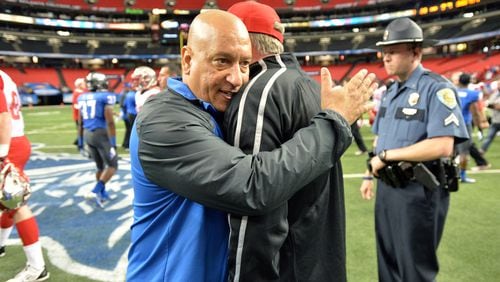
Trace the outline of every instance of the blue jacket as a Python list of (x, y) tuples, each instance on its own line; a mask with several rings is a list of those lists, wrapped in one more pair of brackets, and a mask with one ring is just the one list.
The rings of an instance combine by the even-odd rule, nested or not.
[(222, 116), (211, 105), (196, 98), (186, 85), (177, 80), (169, 79), (169, 89), (151, 98), (138, 115), (130, 140), (130, 148), (134, 197), (133, 205), (134, 221), (131, 230), (131, 243), (127, 276), (128, 281), (227, 281), (228, 225), (227, 212), (245, 215), (254, 215), (266, 213), (282, 204), (306, 184), (333, 167), (338, 160), (333, 148), (336, 138), (350, 139), (350, 126), (334, 111), (321, 112), (313, 118), (313, 124), (297, 133), (296, 137), (286, 143), (278, 150), (260, 153), (254, 156), (244, 154), (240, 149), (230, 146), (221, 139), (218, 122)]

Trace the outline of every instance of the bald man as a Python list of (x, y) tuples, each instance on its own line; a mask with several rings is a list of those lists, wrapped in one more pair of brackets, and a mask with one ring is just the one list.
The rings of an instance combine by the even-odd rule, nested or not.
[(333, 88), (329, 72), (323, 68), (321, 89), (322, 109), (313, 119), (310, 126), (298, 131), (295, 137), (274, 151), (247, 156), (239, 149), (225, 143), (221, 138), (220, 124), (222, 116), (232, 98), (249, 79), (249, 67), (252, 57), (251, 43), (245, 26), (236, 16), (221, 10), (212, 10), (199, 15), (193, 20), (188, 37), (188, 44), (181, 50), (182, 80), (169, 78), (168, 89), (151, 98), (151, 102), (145, 104), (137, 119), (131, 135), (130, 148), (134, 197), (133, 206), (134, 222), (131, 228), (131, 243), (126, 281), (226, 281), (229, 231), (227, 213), (246, 215), (256, 215), (263, 214), (281, 205), (303, 186), (331, 168), (351, 141), (350, 124), (369, 108), (365, 105), (377, 85), (373, 84), (374, 76), (364, 71), (359, 73), (343, 88)]

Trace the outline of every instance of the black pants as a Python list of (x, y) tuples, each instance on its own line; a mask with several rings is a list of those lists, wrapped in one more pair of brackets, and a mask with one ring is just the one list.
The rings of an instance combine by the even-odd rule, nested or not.
[(125, 121), (126, 129), (124, 138), (122, 146), (125, 148), (129, 148), (129, 143), (131, 131), (135, 120), (136, 116), (135, 114), (129, 114), (128, 113), (127, 118)]
[(439, 267), (436, 253), (442, 234), (449, 204), (449, 192), (441, 188), (431, 191), (417, 183), (413, 182), (403, 188), (393, 188), (379, 180), (377, 185), (375, 211), (375, 219), (379, 281), (386, 282), (421, 282), (434, 281), (438, 272)]
[(488, 165), (488, 162), (479, 151), (475, 143), (473, 142), (469, 149), (470, 156), (473, 158), (477, 166), (481, 166)]
[(357, 124), (357, 122), (355, 122), (351, 125), (351, 129), (354, 139), (354, 140), (360, 151), (365, 152), (367, 152), (367, 149), (362, 137), (360, 130)]
[(129, 143), (131, 131), (132, 125), (129, 120), (128, 116), (123, 119), (124, 120), (125, 128), (125, 133), (124, 138), (122, 143), (122, 147), (128, 149), (129, 147)]

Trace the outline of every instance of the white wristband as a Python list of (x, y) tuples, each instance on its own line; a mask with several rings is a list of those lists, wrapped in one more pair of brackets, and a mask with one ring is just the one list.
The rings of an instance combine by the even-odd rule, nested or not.
[(4, 158), (7, 157), (9, 150), (9, 144), (0, 144), (0, 158)]

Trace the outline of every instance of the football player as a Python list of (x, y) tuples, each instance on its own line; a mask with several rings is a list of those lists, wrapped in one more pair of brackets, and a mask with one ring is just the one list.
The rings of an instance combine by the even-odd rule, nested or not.
[[(0, 208), (1, 212), (0, 223), (0, 257), (5, 255), (5, 244), (15, 224), (20, 238), (23, 244), (23, 249), (27, 259), (26, 267), (12, 279), (7, 281), (42, 281), (48, 279), (50, 275), (46, 268), (39, 239), (39, 231), (36, 219), (29, 208), (24, 201), (14, 208), (7, 208), (9, 199), (3, 197), (3, 190), (0, 199)], [(21, 111), (21, 102), (16, 85), (10, 77), (4, 72), (0, 70), (0, 168), (2, 168), (9, 162), (15, 166), (21, 175), (24, 175), (24, 167), (28, 160), (31, 152), (31, 145), (24, 133), (24, 123)]]
[[(77, 78), (74, 82), (74, 86), (75, 86), (74, 90), (72, 94), (72, 113), (73, 119), (75, 122), (77, 129), (77, 137), (78, 135), (78, 120), (79, 114), (78, 101), (78, 97), (83, 93), (86, 91), (85, 86), (85, 79), (83, 78)], [(77, 143), (78, 139), (76, 139), (73, 145), (77, 145)]]
[(113, 107), (116, 102), (116, 95), (108, 90), (108, 82), (105, 74), (96, 72), (91, 72), (86, 77), (86, 81), (88, 92), (81, 94), (78, 99), (78, 103), (80, 111), (80, 135), (78, 143), (81, 150), (84, 141), (87, 146), (91, 157), (96, 164), (97, 168), (96, 177), (97, 183), (92, 191), (95, 195), (96, 202), (98, 206), (103, 207), (105, 202), (111, 199), (104, 186), (115, 173), (118, 167), (118, 157), (116, 149), (116, 132), (114, 118)]
[(137, 91), (135, 95), (136, 111), (139, 112), (146, 101), (149, 97), (158, 94), (161, 90), (159, 86), (158, 87), (158, 82), (155, 71), (151, 68), (146, 66), (140, 66), (135, 69), (131, 77), (137, 87), (136, 89)]

